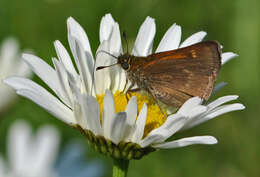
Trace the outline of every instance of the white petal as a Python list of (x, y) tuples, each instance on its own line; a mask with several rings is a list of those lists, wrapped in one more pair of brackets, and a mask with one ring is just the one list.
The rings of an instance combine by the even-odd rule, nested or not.
[(11, 72), (16, 59), (18, 58), (17, 53), (18, 55), (19, 46), (17, 41), (13, 38), (7, 38), (2, 44), (0, 51), (0, 55), (1, 61), (0, 59), (1, 72), (0, 70), (1, 75), (9, 75), (11, 69)]
[(68, 39), (71, 50), (76, 62), (76, 64), (82, 79), (85, 86), (85, 90), (90, 93), (92, 81), (92, 76), (94, 64), (94, 61), (91, 49), (89, 43), (88, 38), (83, 28), (71, 17), (67, 19), (68, 33)]
[(237, 99), (238, 97), (238, 95), (227, 95), (229, 96), (224, 96), (217, 99), (207, 105), (207, 106), (209, 109), (209, 111), (227, 102), (229, 102)]
[[(121, 37), (119, 27), (119, 25), (113, 21), (111, 16), (110, 14), (104, 17), (101, 23), (101, 28), (100, 30), (104, 33), (103, 37), (100, 38), (104, 38), (97, 51), (96, 58), (95, 68), (96, 68), (100, 66), (107, 66), (113, 64), (117, 62), (117, 59), (101, 51), (103, 51), (107, 52), (115, 56), (118, 56), (122, 51), (121, 41)], [(97, 71), (95, 73), (96, 90), (97, 94), (103, 94), (107, 88), (114, 92), (118, 90), (120, 85), (120, 79), (122, 71), (122, 69), (118, 66), (114, 66), (112, 67)], [(109, 30), (109, 34), (108, 36), (108, 32)]]
[(187, 122), (189, 118), (190, 117), (183, 117), (183, 116), (178, 114), (174, 114), (174, 115), (169, 116), (165, 122), (162, 126), (158, 128), (153, 130), (151, 133), (151, 134), (160, 132), (160, 131), (164, 130), (168, 133), (165, 133), (163, 139), (162, 137), (161, 142), (165, 141), (167, 139), (177, 132), (181, 129), (183, 128), (183, 127)]
[[(109, 48), (107, 52), (116, 56), (117, 56), (122, 53), (121, 37), (118, 23), (115, 23), (113, 27), (113, 29), (110, 39), (109, 37), (108, 46)], [(120, 89), (119, 88), (120, 82), (121, 72), (123, 72), (123, 71), (120, 66), (116, 65), (118, 66), (114, 66), (106, 69), (110, 72), (111, 82), (110, 89), (114, 92), (115, 92)], [(110, 60), (112, 60), (108, 63), (112, 64), (117, 63), (117, 60), (114, 59), (116, 58), (110, 57)]]
[(206, 112), (208, 109), (206, 106), (199, 105), (193, 108), (193, 109), (189, 111), (188, 116), (190, 120), (192, 117), (196, 117)]
[(126, 73), (123, 69), (121, 73), (120, 71), (120, 78), (118, 91), (124, 91), (125, 86), (127, 82), (125, 81), (127, 80)]
[(67, 73), (65, 69), (63, 64), (58, 61), (57, 59), (53, 58), (53, 63), (56, 69), (59, 82), (61, 90), (60, 95), (61, 93), (60, 97), (64, 103), (70, 107), (72, 107), (72, 97), (70, 87), (68, 82), (68, 78)]
[(68, 72), (66, 72), (68, 81), (70, 87), (71, 93), (73, 98), (75, 98), (75, 96), (79, 93), (83, 93), (83, 89), (84, 91), (83, 87), (85, 87), (81, 84), (83, 84), (80, 77), (76, 77), (76, 78), (71, 74)]
[(135, 96), (133, 96), (129, 101), (125, 111), (127, 115), (127, 119), (126, 122), (127, 126), (125, 132), (124, 137), (126, 141), (130, 141), (134, 132), (135, 128), (134, 125), (136, 120), (137, 114), (137, 100)]
[(179, 25), (173, 24), (168, 30), (163, 37), (155, 53), (166, 51), (173, 50), (178, 48), (181, 40), (181, 27)]
[(191, 122), (193, 123), (188, 125), (190, 126), (186, 128), (190, 128), (196, 126), (209, 120), (226, 113), (239, 110), (243, 110), (245, 108), (244, 105), (236, 103), (234, 104), (233, 104), (221, 106), (212, 111), (211, 113), (196, 120), (197, 121)]
[(128, 103), (126, 108), (125, 111), (127, 115), (127, 123), (128, 125), (133, 126), (136, 120), (137, 112), (137, 101), (136, 96), (132, 96)]
[(19, 59), (21, 59), (21, 60), (16, 62), (17, 67), (17, 71), (16, 71), (18, 76), (26, 77), (30, 77), (32, 76), (32, 72), (28, 65), (22, 60), (22, 58), (19, 57)]
[(115, 117), (114, 117), (112, 121), (111, 134), (111, 141), (115, 143), (116, 144), (118, 144), (121, 140), (122, 142), (126, 129), (127, 125), (126, 121), (127, 121), (126, 119), (127, 117), (125, 112), (120, 112), (118, 113), (117, 113)]
[[(54, 97), (53, 96), (41, 93), (35, 91), (25, 90), (22, 89), (17, 91), (17, 94), (25, 97), (29, 99), (45, 109), (50, 113), (53, 115), (66, 123), (71, 124), (75, 124), (75, 120), (72, 111), (69, 109), (57, 99)], [(45, 96), (48, 98), (43, 98)]]
[(185, 124), (181, 129), (181, 130), (185, 130), (191, 128), (190, 124), (191, 125), (193, 125), (194, 121), (195, 122), (202, 117), (203, 117), (203, 115), (207, 113), (208, 109), (208, 107), (200, 105), (198, 105), (189, 112), (188, 115), (189, 118)]
[(40, 129), (37, 133), (34, 144), (32, 147), (32, 155), (30, 159), (31, 160), (30, 165), (31, 163), (31, 171), (35, 171), (36, 174), (39, 174), (40, 172), (47, 171), (53, 168), (56, 158), (58, 154), (58, 150), (60, 139), (59, 135), (57, 131), (54, 127), (50, 126), (45, 126), (40, 128)]
[(52, 95), (42, 87), (39, 85), (28, 79), (16, 77), (11, 77), (4, 80), (5, 83), (10, 86), (17, 90), (17, 94), (21, 95), (25, 97), (26, 97), (45, 109), (56, 117), (67, 123), (71, 123), (74, 124), (75, 120), (72, 111), (58, 100), (57, 98)]
[(183, 147), (195, 144), (216, 144), (217, 142), (216, 138), (215, 138), (211, 136), (196, 136), (198, 137), (193, 137), (185, 138), (173, 141), (160, 144), (156, 145), (153, 145), (154, 148), (164, 149), (175, 148)]
[(157, 142), (161, 142), (161, 139), (163, 139), (165, 132), (160, 132), (160, 134), (155, 134), (149, 135), (139, 142), (139, 145), (143, 148), (149, 146), (149, 145)]
[(142, 139), (144, 132), (145, 125), (147, 116), (147, 106), (144, 102), (144, 104), (140, 112), (136, 121), (136, 126), (135, 131), (132, 138), (132, 142), (137, 143)]
[(206, 117), (208, 120), (216, 117), (223, 114), (234, 111), (241, 110), (245, 109), (245, 106), (243, 104), (237, 103), (233, 103), (235, 104), (231, 104), (218, 107), (214, 110), (210, 112), (211, 113), (206, 116)]
[(107, 89), (104, 99), (103, 108), (102, 125), (103, 130), (105, 139), (106, 138), (111, 139), (111, 135), (113, 123), (113, 119), (115, 118), (115, 110), (114, 99), (112, 93), (108, 90)]
[(15, 100), (15, 99), (17, 96), (14, 91), (15, 90), (13, 90), (8, 86), (2, 83), (1, 84), (2, 80), (0, 80), (0, 93), (1, 97), (0, 102), (0, 110), (5, 110), (9, 104), (11, 104), (12, 101)]
[(179, 48), (181, 48), (189, 46), (202, 41), (203, 39), (207, 34), (207, 33), (203, 31), (199, 31), (201, 32), (198, 32), (189, 37), (181, 44)]
[(122, 52), (121, 36), (119, 27), (118, 23), (115, 23), (112, 29), (111, 37), (109, 39), (109, 49), (108, 53), (109, 52), (112, 54), (120, 54), (118, 53)]
[(63, 64), (68, 72), (69, 72), (75, 77), (77, 77), (77, 73), (75, 69), (71, 59), (67, 51), (60, 41), (56, 40), (54, 43), (54, 44), (56, 51), (57, 54), (59, 59)]
[(96, 136), (98, 135), (102, 135), (102, 131), (100, 121), (100, 109), (99, 105), (97, 101), (94, 97), (90, 96), (84, 96), (82, 95), (80, 100), (81, 104), (81, 108), (83, 113), (83, 115), (82, 119), (87, 119), (87, 123), (89, 128)]
[(85, 94), (85, 93), (82, 94), (80, 89), (81, 88), (77, 86), (77, 83), (74, 77), (69, 73), (67, 73), (68, 75), (68, 81), (72, 91), (73, 96), (73, 111), (76, 123), (81, 126), (81, 128), (90, 130), (90, 129), (87, 122), (87, 118), (83, 115), (83, 111), (84, 107), (82, 101)]
[(184, 125), (187, 120), (187, 118), (180, 114), (172, 114), (174, 115), (170, 115), (161, 127), (158, 128), (153, 130), (150, 134), (154, 133), (155, 132), (160, 132), (162, 129), (169, 130), (167, 131), (172, 130), (172, 134), (173, 134), (179, 130), (181, 126), (182, 127)]
[[(68, 31), (68, 35), (69, 41), (70, 43), (70, 38), (72, 37), (77, 39), (78, 40), (79, 40), (82, 45), (84, 51), (89, 53), (91, 55), (92, 59), (93, 60), (87, 61), (90, 62), (90, 63), (92, 67), (94, 63), (92, 54), (89, 42), (88, 37), (84, 30), (78, 22), (71, 17), (70, 16), (67, 20)], [(71, 42), (70, 45), (71, 49), (75, 47), (73, 47), (71, 46)]]
[(112, 32), (113, 27), (115, 23), (115, 22), (111, 14), (107, 14), (103, 17), (102, 17), (100, 25), (100, 30), (99, 34), (100, 38), (100, 42), (101, 44), (104, 40), (108, 40)]
[(2, 177), (6, 176), (5, 173), (7, 173), (6, 170), (6, 166), (3, 158), (0, 156), (0, 176), (4, 176)]
[(169, 116), (164, 124), (160, 127), (151, 131), (148, 135), (148, 136), (143, 139), (140, 143), (142, 147), (147, 146), (150, 144), (159, 143), (163, 142), (164, 141), (178, 131), (184, 126), (188, 119), (187, 117), (183, 117), (182, 115), (178, 114), (174, 114), (170, 116)]
[(8, 140), (7, 152), (10, 165), (13, 170), (18, 172), (23, 170), (26, 166), (28, 161), (27, 156), (31, 150), (30, 142), (31, 140), (31, 128), (23, 121), (16, 121), (11, 127), (9, 131)]
[(221, 82), (219, 83), (215, 86), (214, 87), (214, 88), (211, 95), (215, 95), (214, 94), (228, 84), (225, 82)]
[(178, 114), (186, 115), (191, 109), (198, 105), (202, 103), (202, 99), (198, 97), (193, 97), (189, 99), (181, 106), (182, 107), (178, 110)]
[(232, 52), (226, 52), (221, 55), (222, 61), (221, 60), (222, 65), (223, 65), (232, 59), (238, 56), (238, 55)]
[[(95, 69), (94, 73), (95, 79), (94, 78), (95, 84), (96, 95), (97, 94), (104, 94), (106, 89), (109, 89), (111, 84), (110, 69), (111, 68), (107, 68), (100, 70), (96, 71), (96, 68), (100, 66), (106, 66), (110, 65), (115, 62), (113, 58), (105, 53), (99, 52), (96, 58)], [(108, 51), (109, 47), (109, 45), (108, 41), (103, 41), (101, 45), (99, 47), (97, 51), (103, 51), (101, 50)]]
[(57, 95), (60, 91), (60, 88), (58, 78), (56, 74), (56, 71), (40, 58), (31, 54), (23, 54), (22, 57), (23, 57), (25, 62), (28, 64), (35, 74), (36, 74), (53, 90)]
[(77, 101), (76, 100), (74, 101), (73, 110), (74, 115), (76, 122), (76, 124), (80, 126), (82, 129), (86, 130), (90, 130), (89, 125), (88, 125), (86, 117), (83, 114), (82, 107), (80, 106), (82, 106), (79, 102), (80, 98), (78, 97), (76, 97)]
[(124, 87), (126, 83), (126, 78), (125, 71), (119, 66), (114, 66), (110, 68), (111, 84), (110, 88), (114, 94), (117, 91), (123, 91)]
[(86, 90), (87, 93), (91, 93), (93, 78), (92, 80), (93, 75), (93, 71), (94, 67), (92, 60), (93, 60), (92, 54), (87, 51), (85, 51), (83, 45), (79, 40), (76, 40), (74, 41), (75, 45), (75, 51), (77, 56), (78, 62), (78, 67), (80, 72), (81, 78), (82, 79), (85, 86)]
[(138, 33), (135, 43), (133, 48), (132, 55), (139, 56), (146, 56), (150, 54), (151, 53), (151, 49), (153, 44), (153, 41), (156, 29), (154, 19), (150, 17), (147, 17), (143, 24), (141, 26)]

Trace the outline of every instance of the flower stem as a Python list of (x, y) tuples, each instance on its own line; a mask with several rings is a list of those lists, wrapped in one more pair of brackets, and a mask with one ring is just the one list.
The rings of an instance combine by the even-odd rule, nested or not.
[(113, 177), (126, 177), (127, 175), (128, 168), (129, 164), (129, 160), (119, 159), (115, 159), (114, 157), (113, 162)]

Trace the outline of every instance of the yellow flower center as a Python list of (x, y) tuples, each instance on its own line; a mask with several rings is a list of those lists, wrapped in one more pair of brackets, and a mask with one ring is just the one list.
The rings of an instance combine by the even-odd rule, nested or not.
[[(136, 96), (137, 98), (138, 111), (139, 113), (144, 103), (148, 104), (147, 105), (147, 117), (145, 126), (144, 135), (143, 137), (147, 136), (149, 132), (150, 132), (154, 129), (159, 127), (165, 122), (166, 118), (165, 119), (166, 112), (163, 110), (161, 111), (160, 107), (158, 105), (153, 99), (148, 96), (136, 92), (131, 94), (133, 95), (131, 96)], [(115, 110), (116, 112), (120, 112), (124, 111), (127, 105), (127, 101), (126, 94), (125, 94), (118, 91), (115, 93), (114, 94)], [(104, 98), (104, 94), (100, 95), (98, 95), (97, 98), (98, 101), (100, 106), (101, 114), (102, 116), (103, 102)]]

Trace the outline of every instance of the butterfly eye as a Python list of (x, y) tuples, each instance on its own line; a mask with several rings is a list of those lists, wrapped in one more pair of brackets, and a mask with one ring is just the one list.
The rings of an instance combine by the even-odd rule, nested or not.
[(129, 68), (129, 64), (126, 62), (122, 63), (121, 65), (124, 70), (128, 70)]

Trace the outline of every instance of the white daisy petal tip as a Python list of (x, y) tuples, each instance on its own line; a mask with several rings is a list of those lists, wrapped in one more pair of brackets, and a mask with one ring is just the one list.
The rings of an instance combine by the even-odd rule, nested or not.
[(152, 18), (148, 16), (143, 23), (139, 29), (138, 34), (133, 47), (132, 54), (136, 56), (146, 56), (152, 53), (152, 47), (155, 34), (156, 30), (155, 20)]
[(235, 100), (239, 98), (239, 95), (230, 95), (230, 98), (232, 98), (232, 100)]
[(55, 40), (53, 43), (56, 50), (56, 52), (57, 54), (59, 50), (60, 52), (60, 48), (64, 46), (62, 44), (59, 40)]
[(67, 22), (68, 26), (72, 25), (75, 21), (76, 23), (76, 20), (74, 18), (70, 16), (70, 17), (67, 18)]
[(107, 18), (111, 20), (111, 22), (113, 18), (111, 13), (106, 13), (108, 14), (105, 14), (104, 18)]
[(215, 137), (211, 136), (204, 136), (203, 139), (202, 144), (206, 144), (211, 145), (219, 143), (218, 142), (218, 141)]
[(233, 59), (239, 56), (238, 54), (231, 52), (224, 52), (223, 54), (222, 52), (221, 59), (222, 57), (221, 61), (222, 65), (223, 65)]
[(62, 43), (58, 40), (56, 40), (53, 42), (54, 46), (57, 46), (61, 44)]
[(217, 99), (208, 104), (207, 106), (209, 109), (210, 110), (211, 110), (223, 104), (228, 102), (233, 101), (239, 98), (239, 96), (237, 95), (227, 95), (229, 96), (224, 96)]
[(16, 89), (20, 88), (16, 86), (16, 77), (14, 76), (10, 76), (5, 78), (2, 80), (3, 83), (15, 89)]
[(236, 103), (236, 109), (234, 110), (244, 110), (246, 108), (244, 104), (238, 103)]
[(2, 78), (1, 82), (9, 86), (10, 86), (8, 82), (10, 81), (8, 80), (12, 77), (7, 77), (3, 79)]
[(218, 143), (217, 139), (215, 137), (211, 136), (197, 136), (193, 137), (183, 138), (181, 139), (168, 142), (166, 142), (159, 144), (152, 145), (154, 148), (159, 149), (166, 149), (179, 148), (188, 146), (198, 144), (213, 145)]
[(109, 13), (107, 14), (106, 15), (102, 17), (100, 24), (100, 29), (99, 33), (100, 43), (101, 43), (106, 40), (108, 40), (112, 32), (114, 24), (115, 24), (115, 22), (111, 14)]
[(147, 16), (145, 22), (149, 23), (147, 22), (151, 23), (154, 23), (155, 21), (155, 19), (149, 16)]
[(159, 45), (156, 50), (156, 53), (159, 52), (167, 51), (177, 49), (179, 46), (181, 39), (181, 27), (179, 25), (173, 24), (167, 31), (163, 37)]
[(22, 58), (26, 61), (31, 60), (29, 59), (33, 59), (31, 58), (36, 56), (35, 55), (28, 53), (22, 53)]
[(192, 45), (196, 43), (201, 42), (207, 34), (205, 31), (201, 31), (199, 32), (198, 32), (192, 35), (185, 40), (180, 46), (180, 48), (187, 47), (187, 46)]
[(200, 33), (200, 35), (205, 37), (207, 34), (207, 32), (205, 31), (201, 31), (197, 33)]
[(70, 18), (67, 18), (67, 24), (68, 32), (71, 34), (69, 35), (73, 35), (71, 33), (73, 32), (73, 28), (75, 28), (79, 25), (77, 21), (72, 17), (68, 17)]

